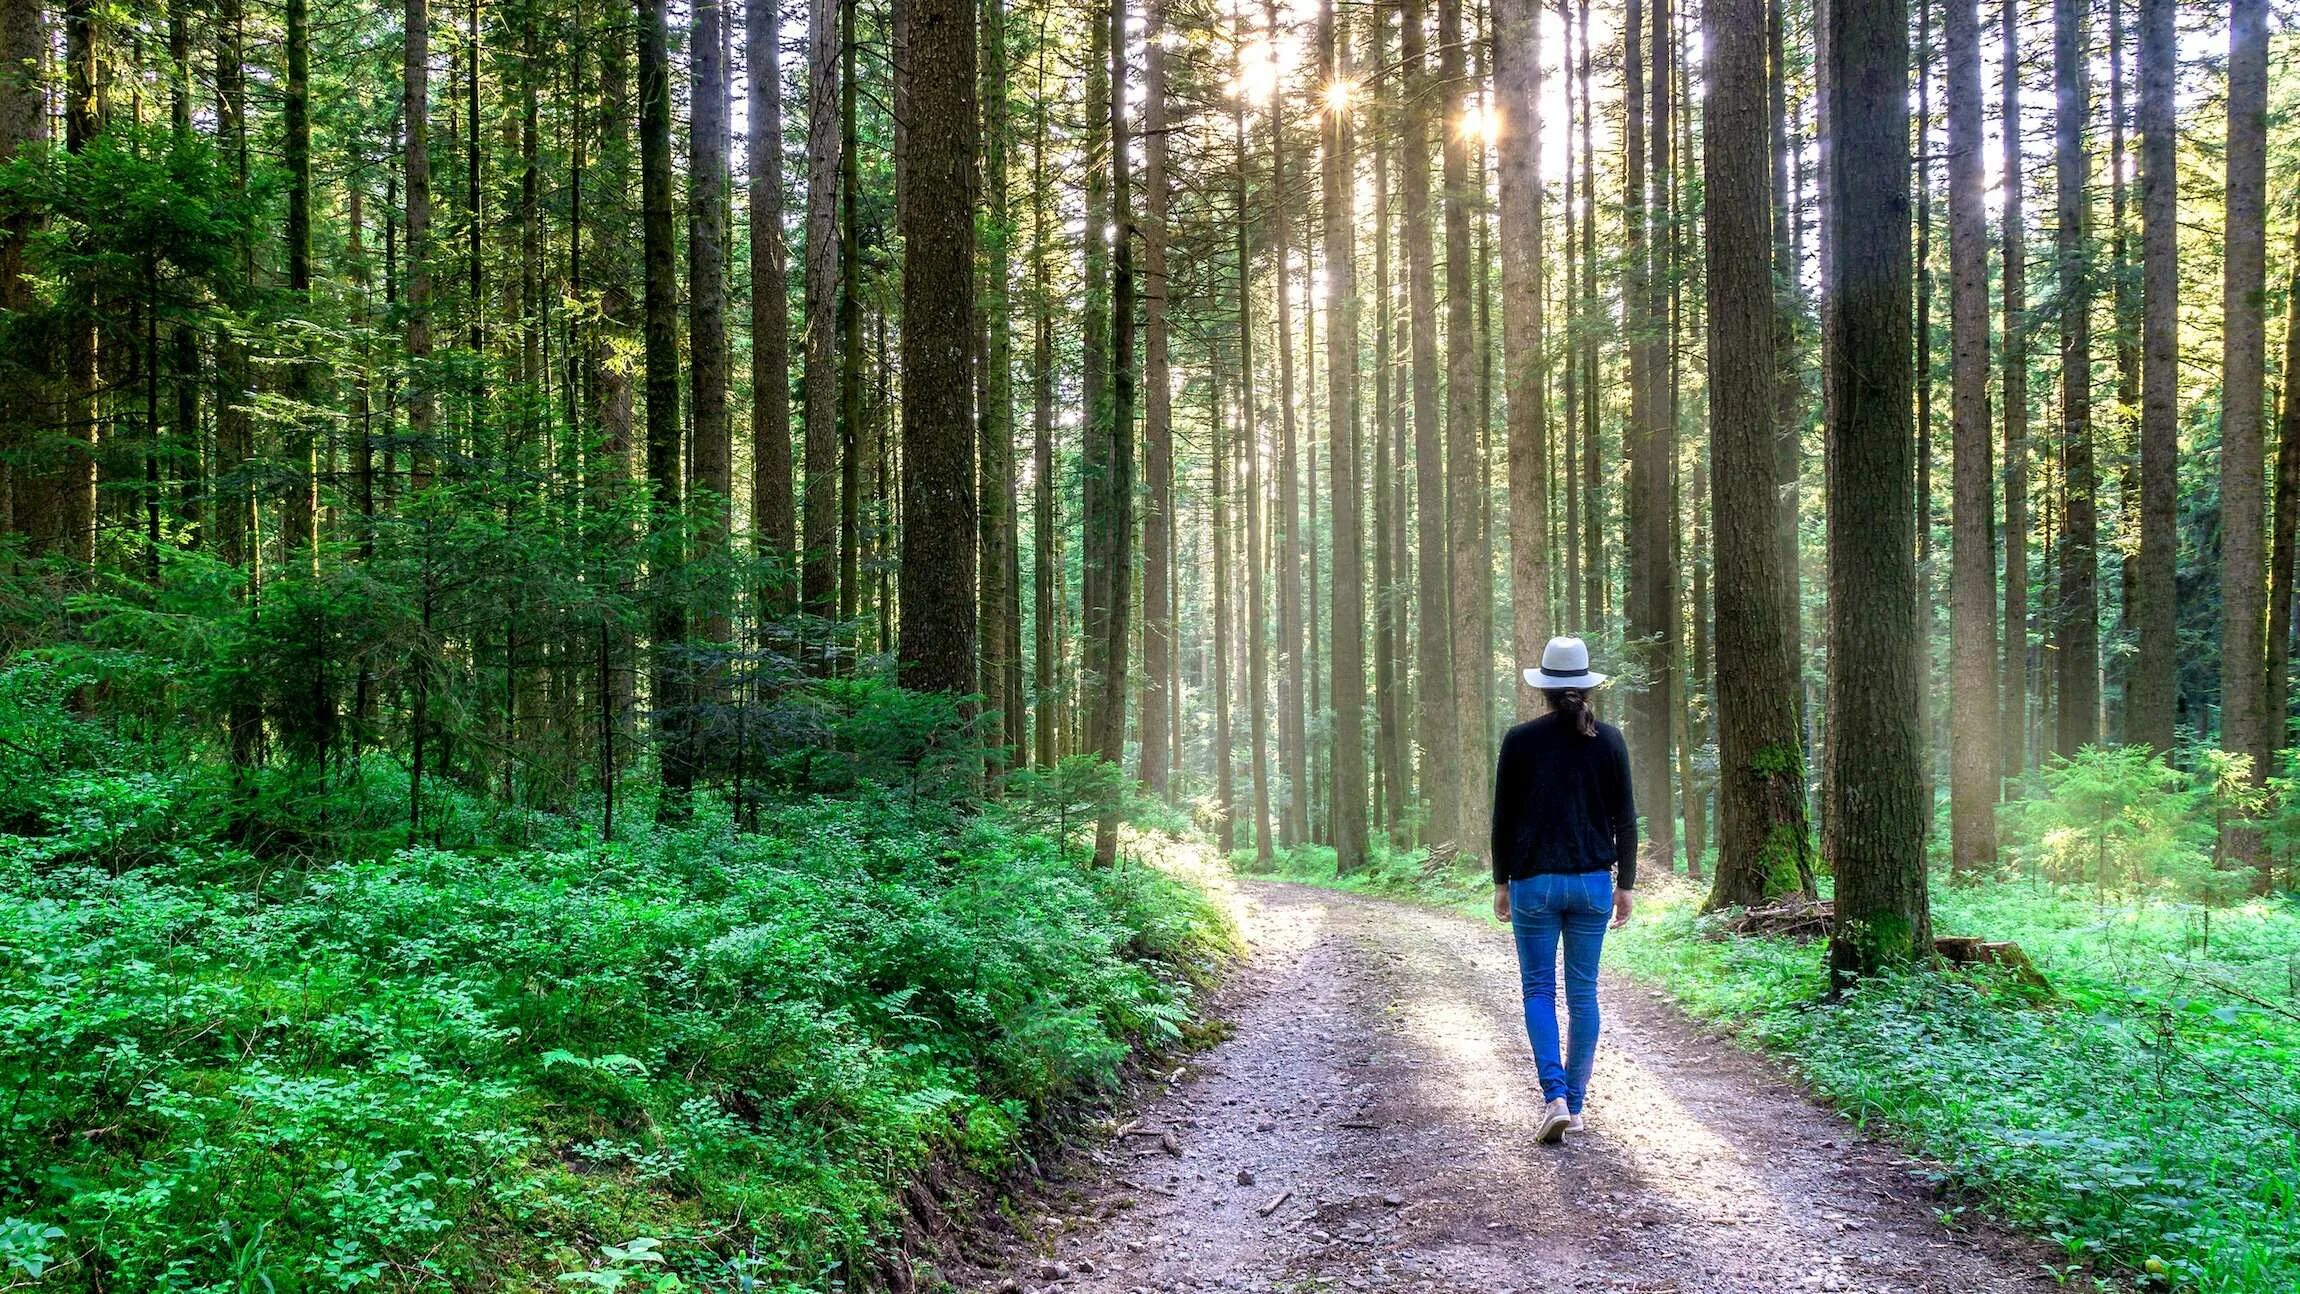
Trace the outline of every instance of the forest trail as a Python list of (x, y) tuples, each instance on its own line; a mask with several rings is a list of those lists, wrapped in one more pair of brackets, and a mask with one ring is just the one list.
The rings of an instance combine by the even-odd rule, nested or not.
[(1506, 930), (1460, 916), (1293, 885), (1247, 882), (1231, 898), (1252, 952), (1217, 1005), (1235, 1035), (1187, 1063), (1178, 1082), (1155, 1088), (1127, 1123), (1088, 1138), (1020, 1211), (1031, 1236), (994, 1267), (947, 1273), (964, 1288), (1098, 1294), (1246, 1291), (1638, 1291), (1644, 1294), (1790, 1294), (1803, 1290), (1963, 1294), (2045, 1288), (2040, 1248), (1996, 1230), (1947, 1231), (1914, 1164), (1808, 1100), (1771, 1065), (1699, 1029), (1650, 990), (1609, 973), (1600, 991), (1605, 1030), (1591, 1091), (1589, 1132), (1552, 1147), (1532, 1141), (1538, 1093), (1522, 1027), (1514, 957)]

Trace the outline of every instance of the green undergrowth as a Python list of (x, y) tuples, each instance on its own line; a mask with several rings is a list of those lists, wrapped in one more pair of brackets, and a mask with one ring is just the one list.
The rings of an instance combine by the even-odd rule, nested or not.
[(606, 846), (574, 834), (518, 847), (399, 848), (365, 857), (283, 862), (207, 829), (203, 772), (106, 764), (88, 733), (13, 730), (14, 746), (90, 744), (10, 789), (0, 836), (0, 1288), (143, 1291), (845, 1289), (897, 1223), (898, 1193), (933, 1160), (993, 1173), (1020, 1154), (1032, 1121), (1066, 1098), (1112, 1083), (1134, 1048), (1174, 1046), (1233, 935), (1201, 891), (1139, 861), (1099, 870), (997, 808), (974, 813), (888, 791), (812, 798), (763, 809), (753, 831), (708, 798), (681, 827), (634, 827)]
[[(1828, 1005), (1821, 943), (1713, 936), (1696, 913), (1703, 892), (1680, 877), (1639, 885), (1637, 919), (1608, 938), (1608, 964), (1668, 991), (1683, 1008), (1786, 1060), (1818, 1094), (1858, 1124), (1900, 1142), (1934, 1163), (1956, 1198), (2045, 1238), (2059, 1254), (2055, 1275), (2218, 1294), (2285, 1294), (2300, 1287), (2300, 909), (2285, 899), (2222, 907), (2144, 900), (2101, 903), (2091, 891), (2007, 880), (1970, 887), (1934, 886), (1935, 931), (2020, 941), (2052, 986), (2043, 996), (1990, 973), (1924, 972), (1878, 978)], [(1482, 874), (1455, 867), (1428, 874), (1417, 856), (1384, 855), (1352, 877), (1335, 878), (1330, 850), (1303, 849), (1281, 860), (1279, 876), (1485, 912), (1491, 890)], [(1967, 1205), (1944, 1204), (1943, 1219), (1955, 1226)]]

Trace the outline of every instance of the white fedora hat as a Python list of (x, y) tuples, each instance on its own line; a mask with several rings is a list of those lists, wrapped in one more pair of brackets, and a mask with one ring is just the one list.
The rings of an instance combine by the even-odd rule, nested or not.
[(1529, 687), (1539, 690), (1590, 689), (1603, 684), (1609, 676), (1589, 670), (1589, 654), (1587, 646), (1580, 637), (1565, 636), (1550, 639), (1544, 650), (1540, 667), (1522, 670), (1523, 679)]

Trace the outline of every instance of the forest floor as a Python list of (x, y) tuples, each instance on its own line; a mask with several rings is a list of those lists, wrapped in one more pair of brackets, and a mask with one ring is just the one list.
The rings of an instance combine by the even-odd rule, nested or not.
[(1145, 1090), (1130, 1113), (1086, 1138), (1004, 1215), (1011, 1234), (968, 1247), (976, 1259), (943, 1270), (961, 1289), (1119, 1294), (1237, 1291), (1637, 1291), (1643, 1294), (1790, 1294), (1804, 1290), (1968, 1294), (2049, 1287), (2040, 1246), (1990, 1227), (1944, 1228), (1929, 1168), (1812, 1103), (1780, 1069), (1691, 1022), (1657, 992), (1609, 973), (1600, 988), (1604, 1026), (1584, 1134), (1553, 1146), (1533, 1141), (1539, 1093), (1523, 1035), (1514, 955), (1505, 929), (1446, 912), (1290, 884), (1241, 881), (1229, 899), (1252, 951), (1213, 1006), (1234, 1033)]

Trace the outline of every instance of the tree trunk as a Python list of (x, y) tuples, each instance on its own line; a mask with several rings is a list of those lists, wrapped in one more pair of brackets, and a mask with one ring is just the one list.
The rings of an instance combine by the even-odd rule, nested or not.
[[(626, 564), (632, 537), (624, 512), (632, 465), (633, 394), (630, 367), (621, 354), (631, 337), (630, 79), (630, 25), (611, 13), (600, 22), (598, 175), (586, 188), (590, 277), (599, 284), (597, 321), (589, 327), (585, 347), (591, 412), (596, 428), (588, 480), (591, 504), (604, 523), (602, 586), (627, 594)], [(616, 775), (626, 754), (622, 738), (630, 731), (637, 682), (628, 664), (633, 658), (631, 629), (620, 618), (601, 610), (595, 646), (600, 734), (599, 783), (603, 801), (603, 837), (612, 838)], [(411, 279), (420, 273), (420, 261), (411, 261)]]
[(1049, 251), (1052, 237), (1048, 214), (1049, 183), (1046, 165), (1048, 105), (1042, 58), (1033, 97), (1032, 257), (1031, 298), (1034, 320), (1032, 369), (1033, 501), (1033, 757), (1040, 768), (1051, 770), (1059, 758), (1068, 697), (1058, 683), (1060, 660), (1060, 601), (1053, 428), (1054, 370)]
[[(102, 378), (96, 325), (76, 320), (66, 325), (64, 416), (60, 434), (47, 439), (37, 471), (29, 474), (36, 503), (33, 551), (61, 555), (82, 566), (92, 563), (97, 512), (98, 462), (102, 453), (99, 427)], [(103, 65), (99, 44), (100, 28), (94, 0), (63, 0), (62, 12), (65, 37), (63, 107), (67, 151), (79, 155), (104, 128), (99, 94)], [(244, 79), (244, 69), (235, 66), (233, 76)]]
[[(1376, 751), (1381, 826), (1391, 843), (1404, 842), (1403, 822), (1411, 756), (1406, 718), (1409, 712), (1401, 693), (1408, 667), (1401, 655), (1403, 647), (1403, 473), (1392, 468), (1402, 431), (1393, 317), (1392, 223), (1390, 217), (1390, 130), (1374, 129), (1374, 152), (1376, 355), (1373, 472), (1374, 575), (1376, 634), (1375, 675)], [(1375, 101), (1388, 104), (1382, 79), (1388, 62), (1387, 43), (1388, 9), (1378, 9), (1370, 26), (1367, 66), (1376, 70)]]
[(980, 442), (979, 574), (981, 658), (979, 689), (999, 718), (990, 736), (996, 748), (1018, 751), (1023, 741), (1019, 683), (1019, 592), (1015, 586), (1017, 487), (1013, 442), (1010, 290), (1012, 225), (1007, 172), (1011, 109), (1008, 99), (1007, 11), (1004, 0), (984, 0), (980, 7), (983, 217), (980, 223), (982, 297), (979, 310), (982, 371), (978, 375)]
[(1329, 701), (1321, 657), (1327, 640), (1318, 630), (1318, 610), (1326, 603), (1318, 601), (1318, 501), (1326, 497), (1318, 488), (1318, 300), (1315, 293), (1326, 271), (1316, 255), (1318, 229), (1306, 201), (1302, 210), (1302, 369), (1302, 527), (1302, 573), (1310, 581), (1302, 602), (1302, 642), (1310, 677), (1301, 693), (1305, 732), (1302, 792), (1302, 810), (1309, 821), (1309, 841), (1332, 845), (1327, 808), (1318, 799), (1327, 789), (1322, 757), (1333, 753), (1320, 748), (1320, 734), (1332, 739), (1332, 716), (1324, 712)]
[(1175, 667), (1174, 607), (1170, 601), (1174, 523), (1174, 439), (1172, 426), (1167, 299), (1168, 148), (1163, 0), (1147, 0), (1144, 75), (1144, 219), (1142, 229), (1144, 297), (1143, 442), (1147, 492), (1143, 525), (1143, 690), (1139, 723), (1141, 779), (1152, 795), (1169, 796), (1171, 726), (1179, 719), (1169, 710), (1169, 686)]
[[(858, 71), (859, 21), (857, 0), (842, 0), (840, 11), (840, 149), (837, 296), (838, 359), (838, 617), (857, 634), (868, 607), (863, 566), (865, 550), (882, 544), (890, 505), (878, 411), (866, 417), (863, 398), (865, 347), (862, 322), (860, 257), (861, 221), (860, 211), (861, 155), (857, 113), (862, 87)], [(901, 147), (907, 136), (902, 109), (908, 89), (898, 76), (893, 97), (897, 110), (895, 163), (896, 221), (901, 222), (908, 153)], [(909, 10), (906, 2), (894, 6), (894, 35), (899, 57)], [(883, 627), (877, 638), (881, 650), (888, 645)]]
[[(2125, 0), (2108, 0), (2109, 87), (2110, 265), (2113, 352), (2116, 374), (2113, 456), (2118, 480), (2119, 519), (2115, 539), (2125, 556), (2119, 565), (2118, 610), (2115, 639), (2105, 658), (2105, 672), (2118, 678), (2118, 707), (2103, 737), (2118, 744), (2135, 742), (2130, 702), (2136, 660), (2137, 614), (2143, 599), (2137, 587), (2143, 569), (2137, 553), (2146, 508), (2141, 470), (2140, 298), (2136, 295), (2130, 257), (2126, 163), (2128, 127), (2125, 16)], [(2104, 694), (2104, 712), (2110, 703)]]
[(1718, 728), (1718, 853), (1707, 909), (1764, 903), (1801, 889), (1812, 859), (1798, 705), (1799, 641), (1781, 585), (1790, 578), (1778, 540), (1778, 318), (1768, 195), (1765, 0), (1708, 0), (1703, 12), (1706, 95), (1703, 144), (1711, 442), (1708, 504), (1713, 529), (1715, 642), (1722, 661), (1713, 697)]
[[(1245, 561), (1245, 594), (1241, 629), (1247, 643), (1246, 706), (1254, 800), (1254, 845), (1257, 868), (1268, 870), (1273, 860), (1271, 779), (1266, 725), (1268, 663), (1264, 625), (1262, 482), (1253, 354), (1252, 273), (1249, 238), (1248, 170), (1250, 165), (1244, 94), (1234, 100), (1234, 234), (1240, 379), (1238, 451), (1245, 461), (1242, 488), (1246, 517), (1242, 548)], [(1242, 5), (1233, 13), (1234, 46), (1245, 49), (1245, 19)], [(1216, 668), (1226, 676), (1230, 669), (1230, 657), (1224, 653)]]
[[(1802, 368), (1803, 298), (1799, 280), (1802, 264), (1802, 157), (1793, 146), (1786, 85), (1788, 78), (1784, 10), (1787, 0), (1768, 0), (1766, 7), (1768, 58), (1769, 159), (1772, 169), (1772, 248), (1776, 301), (1775, 347), (1776, 381), (1775, 432), (1776, 447), (1775, 520), (1778, 561), (1784, 574), (1778, 588), (1784, 604), (1781, 613), (1801, 668), (1803, 609), (1800, 581), (1802, 445), (1807, 399)], [(1803, 686), (1796, 686), (1797, 740), (1801, 758), (1806, 754)]]
[(1450, 555), (1448, 618), (1452, 621), (1450, 712), (1444, 715), (1454, 747), (1454, 778), (1447, 790), (1453, 806), (1445, 815), (1464, 859), (1483, 857), (1489, 804), (1481, 791), (1487, 781), (1488, 750), (1493, 744), (1481, 680), (1490, 670), (1490, 650), (1482, 627), (1492, 596), (1490, 569), (1485, 563), (1479, 497), (1482, 492), (1479, 449), (1483, 431), (1477, 416), (1479, 353), (1474, 334), (1471, 225), (1470, 131), (1460, 129), (1468, 92), (1462, 0), (1438, 0), (1440, 101), (1444, 123), (1442, 161), (1445, 261), (1447, 378), (1444, 417), (1447, 507), (1445, 532)]
[(1931, 948), (1923, 841), (1926, 815), (1913, 635), (1917, 612), (1910, 494), (1912, 486), (1909, 38), (1904, 0), (1829, 4), (1826, 64), (1832, 144), (1828, 190), (1833, 406), (1828, 438), (1829, 644), (1828, 843), (1836, 881), (1837, 922), (1829, 960), (1839, 980), (1914, 960)]
[(1599, 428), (1601, 359), (1598, 343), (1601, 317), (1596, 275), (1596, 173), (1594, 163), (1594, 112), (1592, 100), (1592, 62), (1589, 0), (1579, 0), (1577, 14), (1579, 43), (1580, 169), (1582, 200), (1581, 237), (1581, 384), (1583, 392), (1581, 449), (1582, 499), (1585, 531), (1583, 621), (1589, 631), (1601, 631), (1608, 607), (1607, 518)]
[[(309, 61), (310, 29), (308, 0), (287, 0), (284, 9), (285, 80), (282, 89), (283, 160), (288, 173), (286, 226), (288, 287), (292, 300), (307, 309), (311, 298), (311, 141)], [(311, 363), (290, 357), (286, 387), (294, 403), (286, 417), (286, 491), (281, 514), (281, 538), (290, 560), (308, 576), (316, 573), (316, 443), (313, 417), (314, 375)]]
[(784, 232), (782, 81), (780, 63), (779, 0), (747, 0), (746, 20), (749, 84), (747, 159), (750, 236), (752, 380), (752, 516), (756, 556), (767, 564), (767, 580), (760, 592), (761, 618), (786, 616), (793, 608), (796, 536), (789, 381), (789, 287)]
[[(1695, 768), (1695, 750), (1706, 742), (1696, 713), (1706, 717), (1708, 702), (1695, 696), (1706, 687), (1709, 589), (1701, 518), (1694, 517), (1690, 545), (1685, 538), (1684, 476), (1677, 461), (1676, 439), (1682, 426), (1682, 372), (1687, 336), (1701, 335), (1704, 327), (1684, 305), (1689, 279), (1697, 297), (1705, 288), (1705, 274), (1687, 266), (1685, 203), (1695, 184), (1689, 59), (1676, 55), (1668, 85), (1675, 131), (1671, 139), (1676, 162), (1670, 171), (1668, 264), (1670, 272), (1666, 421), (1672, 429), (1671, 515), (1675, 550), (1672, 566), (1684, 583), (1685, 597), (1676, 603), (1679, 682), (1675, 689), (1679, 799), (1688, 879), (1702, 879), (1708, 826), (1707, 793)], [(1690, 31), (1682, 5), (1676, 11), (1671, 26), (1672, 50), (1688, 49)], [(1696, 497), (1708, 493), (1706, 467), (1696, 464), (1692, 488)]]
[(1995, 612), (1992, 534), (1992, 453), (1988, 398), (1989, 335), (1985, 215), (1982, 170), (1983, 131), (1978, 0), (1946, 0), (1950, 295), (1953, 477), (1951, 580), (1951, 839), (1953, 872), (1966, 875), (1996, 862), (1995, 806), (1998, 765), (1995, 662), (1991, 650)]
[[(1670, 760), (1674, 711), (1676, 590), (1669, 503), (1674, 439), (1665, 408), (1665, 296), (1656, 279), (1665, 272), (1653, 210), (1666, 204), (1649, 200), (1647, 187), (1663, 195), (1667, 178), (1667, 0), (1656, 0), (1649, 16), (1642, 14), (1639, 0), (1629, 0), (1625, 29), (1627, 132), (1624, 299), (1630, 327), (1630, 410), (1625, 429), (1628, 470), (1628, 590), (1625, 646), (1637, 687), (1630, 693), (1627, 729), (1649, 869), (1659, 875), (1673, 868), (1676, 843)], [(1642, 55), (1643, 19), (1649, 19), (1653, 52), (1650, 108), (1648, 114), (1646, 65)], [(1646, 146), (1648, 125), (1653, 147), (1649, 172)]]
[[(46, 406), (52, 356), (30, 352), (5, 361), (6, 379), (0, 381), (0, 449), (15, 451), (9, 463), (0, 464), (0, 521), (26, 539), (29, 553), (44, 552), (56, 538), (58, 494), (66, 475), (44, 465), (48, 452), (41, 433), (54, 415)], [(46, 146), (49, 131), (38, 73), (49, 39), (45, 11), (39, 0), (11, 0), (0, 8), (0, 166), (36, 154)], [(0, 225), (0, 311), (20, 312), (33, 306), (32, 282), (25, 273), (25, 244), (42, 225), (35, 212), (22, 209), (10, 211)]]
[(977, 535), (973, 345), (977, 58), (975, 13), (971, 0), (907, 0), (910, 42), (895, 75), (912, 116), (903, 139), (904, 200), (897, 205), (903, 245), (901, 357), (904, 391), (901, 404), (902, 500), (899, 659), (903, 685), (922, 691), (968, 693), (976, 686), (975, 546)]
[[(168, 447), (178, 478), (176, 517), (182, 546), (197, 551), (206, 539), (203, 508), (212, 485), (204, 473), (198, 330), (191, 321), (179, 320), (172, 327), (171, 377), (174, 389), (173, 445)], [(172, 127), (181, 139), (192, 138), (192, 94), (195, 81), (188, 0), (171, 0), (169, 7), (169, 43), (172, 79), (171, 98)], [(0, 64), (15, 59), (16, 41), (39, 36), (37, 4), (27, 4), (31, 17), (0, 20)], [(0, 226), (0, 310), (24, 308), (11, 293), (7, 226)], [(12, 525), (8, 467), (0, 465), (0, 530)], [(0, 444), (9, 443), (8, 397), (0, 397)], [(34, 404), (41, 375), (34, 373), (16, 398)], [(396, 202), (396, 185), (387, 180), (387, 209)], [(0, 164), (13, 154), (9, 145), (0, 142)], [(12, 135), (14, 128), (0, 124), (0, 140)], [(391, 244), (390, 215), (386, 215), (386, 243)], [(372, 527), (366, 552), (372, 558)], [(362, 316), (362, 325), (372, 324), (372, 316)], [(0, 95), (8, 94), (8, 86), (0, 83)], [(0, 107), (0, 119), (9, 111)]]
[(692, 784), (691, 744), (683, 737), (691, 718), (685, 659), (686, 609), (673, 580), (686, 559), (679, 534), (683, 487), (679, 398), (679, 356), (672, 214), (671, 99), (664, 0), (642, 0), (639, 31), (639, 95), (644, 281), (643, 293), (647, 463), (654, 540), (650, 557), (651, 702), (669, 812), (678, 812), (676, 801)]
[(803, 402), (801, 597), (808, 612), (819, 617), (834, 614), (838, 600), (839, 479), (840, 465), (836, 316), (839, 293), (840, 53), (837, 0), (810, 0), (808, 17), (809, 87), (804, 269)]
[(1219, 346), (1209, 347), (1213, 370), (1209, 382), (1209, 497), (1211, 517), (1212, 603), (1212, 659), (1208, 672), (1214, 712), (1211, 744), (1218, 816), (1215, 841), (1224, 860), (1236, 849), (1236, 775), (1232, 733), (1231, 632), (1230, 438), (1226, 425), (1229, 414)]
[(1098, 712), (1102, 646), (1096, 630), (1098, 610), (1109, 596), (1102, 586), (1108, 562), (1100, 547), (1104, 533), (1098, 511), (1105, 493), (1097, 475), (1107, 470), (1108, 446), (1111, 242), (1107, 127), (1110, 115), (1108, 0), (1098, 4), (1081, 5), (1080, 19), (1086, 29), (1084, 122), (1074, 137), (1076, 164), (1084, 169), (1081, 240), (1084, 295), (1079, 307), (1080, 396), (1079, 497), (1080, 501), (1077, 695), (1071, 717), (1074, 749), (1085, 754), (1097, 749), (1094, 728)]
[(2265, 702), (2269, 741), (2280, 750), (2289, 740), (2289, 683), (2292, 643), (2296, 538), (2300, 540), (2300, 392), (2295, 389), (2300, 377), (2300, 221), (2295, 224), (2292, 282), (2288, 288), (2282, 400), (2275, 471), (2273, 535), (2269, 584)]
[[(261, 600), (262, 572), (254, 490), (254, 433), (247, 347), (236, 330), (224, 328), (217, 341), (216, 500), (213, 506), (217, 555), (226, 566), (245, 573), (239, 593), (251, 607)], [(410, 254), (427, 245), (429, 188), (426, 150), (428, 18), (421, 0), (409, 0), (406, 35), (408, 224)], [(218, 136), (232, 160), (234, 194), (244, 198), (249, 180), (244, 11), (241, 0), (217, 0), (218, 45), (216, 63)], [(431, 399), (423, 362), (428, 356), (428, 277), (419, 269), (411, 275), (408, 302), (408, 351), (416, 374), (410, 412), (410, 439), (425, 472), (415, 483), (426, 481), (431, 451)], [(260, 763), (263, 732), (261, 707), (237, 691), (227, 715), (231, 761), (236, 772)], [(419, 670), (411, 726), (410, 817), (420, 814), (426, 718), (423, 675)], [(79, 486), (81, 444), (68, 443), (58, 475), (69, 485), (56, 497), (55, 525), (44, 529), (62, 544)], [(244, 237), (239, 240), (239, 270), (231, 285), (237, 294), (253, 293), (254, 251)]]
[[(1309, 836), (1307, 743), (1306, 636), (1302, 586), (1304, 551), (1300, 523), (1300, 457), (1295, 405), (1293, 307), (1289, 293), (1291, 248), (1285, 127), (1286, 102), (1282, 85), (1272, 95), (1269, 108), (1272, 164), (1268, 209), (1279, 382), (1279, 435), (1275, 497), (1278, 582), (1276, 616), (1276, 709), (1278, 757), (1287, 789), (1278, 824), (1282, 844), (1299, 844)], [(1269, 40), (1277, 39), (1278, 17), (1275, 2), (1264, 0)]]
[[(1112, 230), (1108, 406), (1099, 461), (1088, 463), (1087, 531), (1099, 555), (1099, 596), (1087, 603), (1088, 636), (1097, 653), (1092, 663), (1098, 691), (1091, 730), (1091, 747), (1107, 764), (1118, 765), (1123, 754), (1133, 571), (1133, 513), (1134, 293), (1129, 135), (1126, 122), (1127, 0), (1108, 0), (1107, 50), (1109, 61), (1108, 145)], [(1116, 857), (1117, 803), (1106, 803), (1096, 828), (1094, 857), (1099, 865), (1110, 865)]]
[[(1322, 200), (1327, 322), (1328, 432), (1332, 499), (1331, 784), (1330, 817), (1337, 872), (1347, 874), (1363, 867), (1369, 859), (1367, 765), (1364, 739), (1365, 687), (1364, 544), (1359, 444), (1361, 428), (1358, 385), (1359, 311), (1355, 269), (1355, 173), (1352, 113), (1346, 100), (1322, 115)], [(1334, 0), (1323, 0), (1318, 14), (1322, 74), (1329, 85), (1349, 85), (1348, 42), (1337, 29)]]
[[(726, 321), (726, 231), (729, 169), (728, 72), (726, 61), (726, 0), (694, 0), (691, 44), (692, 70), (688, 181), (688, 335), (692, 393), (691, 506), (698, 510), (695, 554), (706, 570), (699, 638), (715, 657), (732, 636), (731, 591), (724, 584), (733, 496), (731, 419), (728, 408), (728, 343)], [(696, 702), (715, 710), (726, 700), (728, 675), (724, 664), (716, 661), (696, 667)], [(701, 763), (702, 715), (684, 733), (691, 746), (688, 762)]]
[(2062, 504), (2055, 636), (2058, 707), (2055, 734), (2057, 752), (2065, 757), (2099, 740), (2099, 658), (2097, 588), (2097, 494), (2090, 398), (2089, 171), (2085, 132), (2090, 102), (2086, 63), (2089, 53), (2084, 24), (2088, 0), (2054, 0), (2056, 108), (2057, 292), (2060, 307)]
[(1431, 89), (1425, 67), (1425, 0), (1404, 0), (1400, 66), (1405, 105), (1402, 122), (1401, 161), (1408, 286), (1414, 441), (1418, 607), (1416, 646), (1419, 698), (1419, 740), (1422, 747), (1421, 786), (1425, 805), (1427, 838), (1433, 842), (1457, 839), (1460, 831), (1459, 802), (1464, 772), (1458, 768), (1460, 744), (1453, 731), (1456, 721), (1446, 536), (1446, 487), (1440, 415), (1434, 253), (1430, 229), (1429, 151)]
[(2177, 406), (2178, 356), (2177, 187), (2174, 97), (2176, 66), (2175, 0), (2142, 0), (2139, 17), (2142, 261), (2139, 459), (2140, 486), (2139, 549), (2131, 582), (2137, 648), (2127, 678), (2123, 737), (2168, 754), (2173, 748), (2177, 700)]
[(1917, 658), (1919, 707), (1920, 761), (1925, 777), (1925, 803), (1936, 804), (1932, 659), (1936, 561), (1932, 546), (1933, 497), (1933, 379), (1931, 311), (1935, 280), (1932, 262), (1931, 160), (1932, 116), (1932, 0), (1914, 0), (1918, 8), (1916, 152), (1915, 204), (1916, 290), (1915, 320), (1916, 442), (1916, 480), (1913, 501), (1917, 571), (1917, 632), (1912, 646)]
[[(1541, 24), (1537, 0), (1496, 0), (1495, 74), (1503, 133), (1500, 145), (1499, 193), (1501, 233), (1504, 390), (1508, 418), (1509, 504), (1512, 590), (1513, 660), (1536, 663), (1550, 631), (1551, 595), (1546, 343), (1543, 308), (1543, 222), (1541, 169)], [(1514, 669), (1513, 708), (1520, 722), (1538, 713), (1535, 694)]]
[[(2231, 0), (2230, 11), (2221, 449), (2220, 453), (2222, 654), (2222, 750), (2251, 759), (2250, 784), (2263, 783), (2271, 753), (2264, 686), (2263, 467), (2266, 116), (2268, 35), (2266, 0)], [(2272, 888), (2272, 863), (2254, 823), (2231, 813), (2223, 820), (2223, 856), (2233, 864), (2257, 867), (2253, 888), (2263, 894)]]
[(2000, 371), (2003, 406), (2004, 574), (2000, 724), (2000, 786), (2022, 777), (2027, 766), (2028, 658), (2028, 378), (2022, 162), (2019, 95), (2019, 4), (2005, 3), (2002, 10), (2002, 126), (2004, 208), (2002, 238), (2002, 333)]

